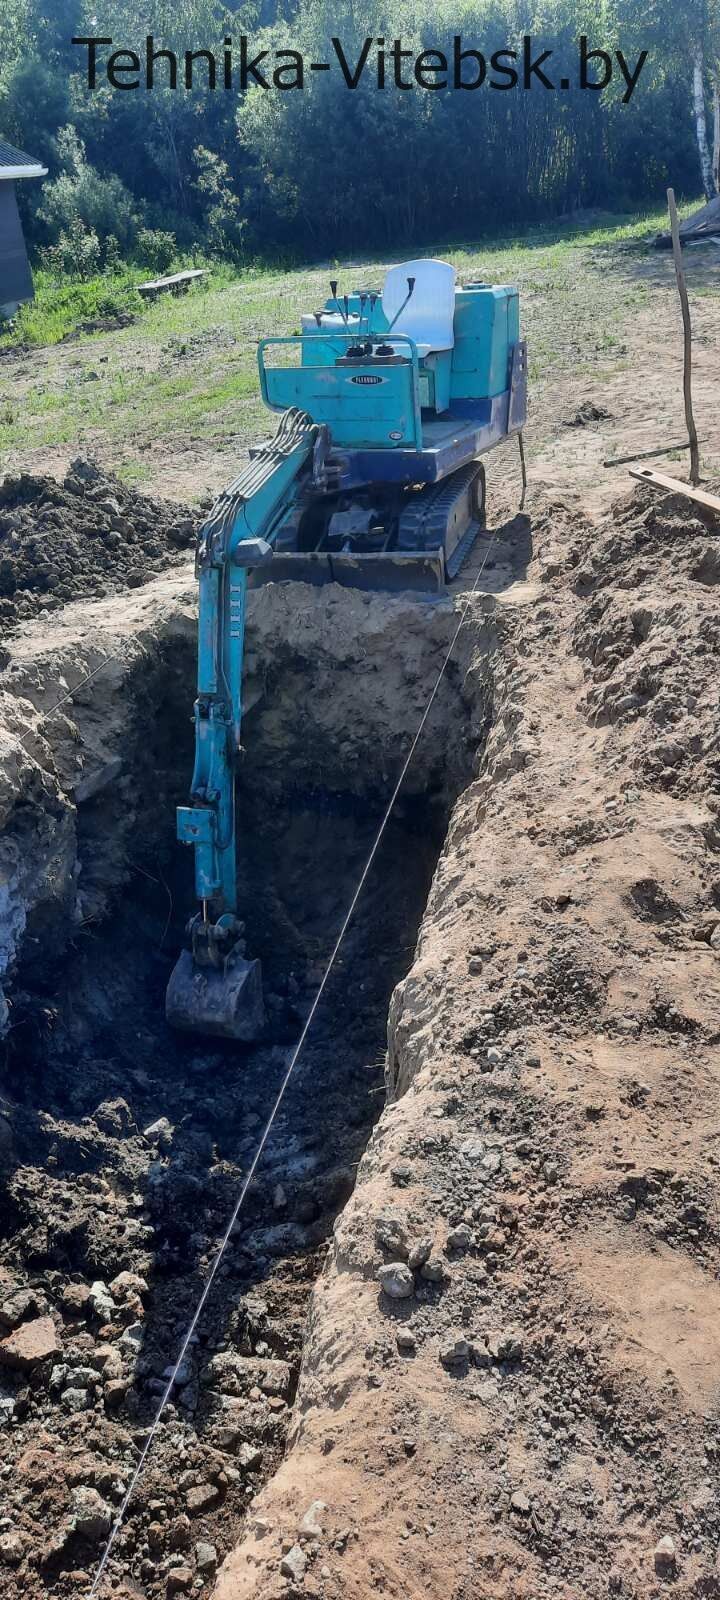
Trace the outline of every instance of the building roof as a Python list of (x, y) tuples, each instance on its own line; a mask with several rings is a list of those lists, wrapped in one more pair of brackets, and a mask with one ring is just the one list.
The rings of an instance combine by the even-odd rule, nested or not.
[(0, 180), (46, 176), (47, 170), (40, 161), (24, 152), (19, 150), (0, 138)]

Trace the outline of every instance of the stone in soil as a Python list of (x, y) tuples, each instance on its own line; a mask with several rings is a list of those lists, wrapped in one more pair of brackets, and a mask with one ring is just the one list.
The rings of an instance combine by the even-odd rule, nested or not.
[(50, 1359), (58, 1353), (60, 1346), (54, 1323), (50, 1316), (44, 1316), (25, 1323), (0, 1342), (0, 1364), (7, 1367), (27, 1371)]
[(195, 1547), (195, 1556), (198, 1573), (202, 1575), (212, 1575), (217, 1565), (217, 1552), (214, 1545), (205, 1541), (199, 1541)]
[(95, 1543), (106, 1537), (110, 1530), (113, 1520), (111, 1507), (106, 1503), (95, 1489), (89, 1486), (81, 1486), (73, 1491), (73, 1523), (76, 1531), (91, 1542)]
[(674, 1541), (670, 1535), (664, 1535), (657, 1543), (654, 1550), (654, 1562), (656, 1571), (661, 1575), (667, 1575), (675, 1571), (676, 1563), (676, 1549)]
[(443, 1365), (450, 1368), (459, 1366), (467, 1362), (471, 1352), (471, 1344), (461, 1335), (453, 1335), (441, 1346), (439, 1354)]
[(280, 1568), (281, 1574), (297, 1583), (301, 1583), (305, 1575), (307, 1564), (307, 1558), (300, 1545), (296, 1544), (281, 1558)]
[(414, 1280), (413, 1275), (408, 1266), (401, 1262), (392, 1262), (380, 1267), (377, 1272), (377, 1278), (385, 1294), (391, 1299), (399, 1300), (410, 1297), (414, 1290)]

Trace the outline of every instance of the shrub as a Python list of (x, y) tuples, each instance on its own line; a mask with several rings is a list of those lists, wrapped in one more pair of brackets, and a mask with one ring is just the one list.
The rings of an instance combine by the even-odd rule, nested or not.
[(168, 272), (176, 257), (177, 247), (175, 235), (168, 231), (142, 227), (138, 233), (134, 254), (139, 264), (158, 275)]
[(106, 273), (114, 275), (121, 271), (123, 264), (119, 243), (115, 235), (111, 234), (105, 240), (103, 252), (103, 268)]
[(41, 254), (42, 263), (56, 276), (72, 277), (87, 280), (99, 274), (102, 262), (102, 246), (97, 234), (76, 217), (71, 221), (66, 229), (61, 231), (56, 243), (48, 247)]
[(58, 242), (61, 234), (68, 233), (78, 221), (102, 241), (113, 235), (122, 250), (128, 251), (134, 243), (142, 220), (133, 198), (120, 179), (114, 175), (104, 176), (87, 162), (84, 146), (71, 127), (60, 131), (57, 142), (58, 153), (66, 168), (56, 179), (45, 187), (38, 214), (53, 242)]
[(201, 200), (204, 210), (207, 239), (211, 253), (217, 253), (236, 260), (242, 259), (244, 252), (246, 224), (242, 214), (240, 201), (234, 190), (228, 164), (214, 152), (199, 145), (192, 154), (197, 173), (193, 186)]

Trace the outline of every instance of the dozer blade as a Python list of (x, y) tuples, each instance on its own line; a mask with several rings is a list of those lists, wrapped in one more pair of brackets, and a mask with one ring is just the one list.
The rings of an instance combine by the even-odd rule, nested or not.
[(229, 1038), (244, 1042), (255, 1041), (261, 1034), (266, 1022), (261, 981), (261, 964), (259, 960), (248, 961), (238, 956), (229, 960), (224, 968), (201, 967), (196, 964), (190, 951), (183, 950), (173, 970), (166, 993), (166, 1017), (171, 1026), (182, 1030)]

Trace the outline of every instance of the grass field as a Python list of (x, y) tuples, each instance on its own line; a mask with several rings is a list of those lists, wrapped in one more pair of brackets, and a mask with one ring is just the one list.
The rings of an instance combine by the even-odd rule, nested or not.
[[(349, 290), (360, 280), (381, 284), (384, 262), (345, 264), (330, 263), (300, 270), (257, 270), (233, 276), (226, 267), (215, 270), (207, 284), (178, 299), (164, 297), (145, 307), (130, 282), (126, 289), (130, 324), (73, 336), (44, 348), (21, 347), (22, 325), (0, 348), (0, 448), (6, 465), (32, 464), (36, 469), (55, 453), (95, 452), (130, 481), (162, 483), (163, 465), (187, 457), (241, 451), (252, 439), (267, 433), (267, 417), (258, 395), (256, 345), (260, 336), (297, 331), (300, 310), (312, 309), (326, 298), (331, 275)], [(666, 254), (648, 251), (648, 238), (665, 224), (661, 214), (628, 219), (596, 218), (582, 226), (531, 232), (525, 238), (437, 251), (456, 265), (460, 275), (519, 284), (524, 330), (529, 342), (531, 391), (537, 404), (545, 386), (571, 371), (573, 379), (615, 377), (629, 364), (632, 333), (667, 293), (671, 264)], [(36, 336), (44, 323), (50, 338), (68, 312), (51, 314), (51, 286), (41, 282), (37, 305), (29, 310)], [(716, 293), (709, 269), (697, 277), (694, 294)], [(66, 295), (76, 295), (80, 321), (89, 295), (70, 285)], [(90, 307), (97, 318), (103, 317), (98, 293)]]

